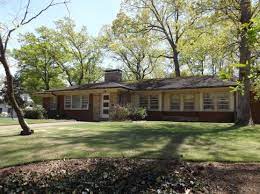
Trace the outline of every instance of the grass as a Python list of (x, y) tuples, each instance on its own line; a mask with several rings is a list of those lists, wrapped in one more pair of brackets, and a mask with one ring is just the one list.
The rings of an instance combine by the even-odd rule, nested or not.
[(19, 129), (5, 130), (0, 130), (0, 167), (15, 165), (30, 162), (54, 159), (75, 158), (98, 157), (127, 157), (150, 158), (174, 158), (180, 156), (185, 160), (192, 161), (216, 161), (239, 162), (260, 162), (260, 125), (253, 127), (237, 127), (232, 124), (202, 123), (185, 123), (163, 122), (101, 122), (99, 123), (89, 123), (77, 124), (69, 126), (63, 125), (53, 127), (36, 129), (34, 135), (25, 137), (18, 136)]
[[(0, 126), (16, 125), (18, 125), (19, 124), (17, 118), (14, 119), (10, 118), (0, 118)], [(26, 119), (26, 121), (30, 124), (48, 123), (53, 122), (57, 122), (56, 120), (48, 119)]]

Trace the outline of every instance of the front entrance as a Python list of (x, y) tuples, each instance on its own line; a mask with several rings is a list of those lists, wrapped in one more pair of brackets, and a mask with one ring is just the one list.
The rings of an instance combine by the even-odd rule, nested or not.
[(104, 119), (108, 119), (109, 117), (110, 100), (110, 98), (109, 94), (103, 94), (102, 97), (101, 113), (101, 117)]

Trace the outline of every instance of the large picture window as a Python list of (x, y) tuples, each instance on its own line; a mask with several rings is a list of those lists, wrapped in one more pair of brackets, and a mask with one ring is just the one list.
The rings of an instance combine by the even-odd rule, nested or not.
[(183, 100), (183, 109), (186, 111), (193, 111), (195, 108), (195, 96), (193, 95), (184, 95)]
[(73, 95), (71, 96), (65, 96), (64, 99), (64, 109), (69, 110), (88, 110), (89, 101), (88, 100), (88, 96), (81, 96), (77, 95)]
[(181, 109), (181, 99), (180, 95), (172, 95), (170, 101), (170, 109), (174, 111), (180, 111)]
[(159, 110), (159, 95), (143, 95), (139, 96), (139, 107), (141, 107), (145, 108), (149, 110)]

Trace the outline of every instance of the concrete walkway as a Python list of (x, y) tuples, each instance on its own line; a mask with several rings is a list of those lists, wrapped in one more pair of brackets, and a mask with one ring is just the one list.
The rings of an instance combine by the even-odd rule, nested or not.
[[(47, 128), (57, 126), (61, 126), (74, 125), (82, 123), (86, 123), (85, 122), (73, 121), (59, 121), (61, 122), (57, 121), (59, 122), (47, 123), (43, 123), (33, 124), (29, 124), (29, 125), (32, 129), (37, 128)], [(20, 127), (20, 125), (7, 125), (3, 126), (0, 126), (0, 129), (19, 129)]]

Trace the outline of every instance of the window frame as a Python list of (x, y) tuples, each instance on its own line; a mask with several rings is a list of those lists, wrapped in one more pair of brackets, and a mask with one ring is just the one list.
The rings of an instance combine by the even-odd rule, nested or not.
[[(160, 100), (159, 95), (155, 94), (153, 95), (149, 95), (148, 102), (149, 106), (147, 107), (149, 107), (149, 111), (159, 111), (160, 107)], [(151, 108), (151, 102), (152, 100), (151, 99), (155, 97), (157, 97), (158, 103), (157, 101), (158, 108)]]
[[(228, 112), (232, 111), (231, 105), (232, 101), (230, 97), (230, 93), (228, 92), (203, 92), (202, 95), (202, 111), (205, 112)], [(205, 109), (204, 106), (205, 105), (204, 102), (204, 96), (205, 94), (209, 94), (213, 96), (214, 108), (213, 110)], [(220, 99), (218, 99), (220, 95), (225, 95), (227, 96), (228, 108), (229, 109), (219, 109), (219, 104), (218, 106), (219, 100)]]
[(55, 97), (51, 97), (50, 100), (50, 104), (49, 109), (53, 111), (57, 110), (57, 96), (53, 96)]
[[(149, 108), (149, 96), (147, 95), (139, 95), (139, 107), (144, 108), (148, 110)], [(141, 98), (147, 98), (146, 102), (147, 100), (147, 106), (145, 107), (146, 106), (141, 106)]]
[[(183, 112), (192, 112), (196, 111), (196, 98), (195, 94), (183, 94), (182, 97), (183, 105), (183, 109), (182, 107)], [(193, 98), (193, 109), (185, 109), (185, 97), (187, 97), (188, 96), (192, 96)]]
[[(202, 104), (203, 102), (202, 107), (202, 108), (204, 112), (212, 112), (216, 111), (216, 98), (215, 93), (205, 92), (207, 93), (203, 93), (202, 96)], [(213, 101), (213, 109), (205, 109), (205, 95), (210, 95)]]
[[(147, 109), (147, 111), (160, 111), (160, 95), (158, 94), (140, 94), (139, 97), (139, 107), (142, 107)], [(157, 109), (153, 108), (151, 108), (151, 98), (156, 96), (158, 100), (158, 107)], [(141, 106), (140, 105), (140, 99), (143, 97), (147, 98), (147, 107)]]
[[(89, 95), (64, 95), (64, 110), (89, 110)], [(80, 108), (72, 108), (73, 100), (72, 102), (73, 97), (72, 99), (73, 96), (80, 96)], [(86, 108), (82, 108), (83, 103), (81, 102), (83, 102), (82, 98), (85, 97), (86, 97), (87, 101), (87, 106)], [(66, 98), (69, 97), (70, 99), (70, 108), (66, 107)]]
[[(179, 94), (174, 94), (170, 95), (170, 111), (174, 111), (178, 112), (182, 111), (182, 96)], [(173, 109), (172, 106), (172, 98), (174, 97), (178, 97), (179, 99), (179, 109)]]
[[(231, 104), (230, 95), (231, 94), (227, 93), (221, 92), (223, 93), (216, 93), (215, 98), (216, 99), (215, 102), (216, 110), (219, 112), (225, 112), (230, 111), (231, 107)], [(228, 109), (219, 109), (219, 103), (218, 105), (219, 101), (219, 96), (221, 96), (222, 95), (227, 95), (227, 104), (228, 102), (227, 106), (228, 104)]]

